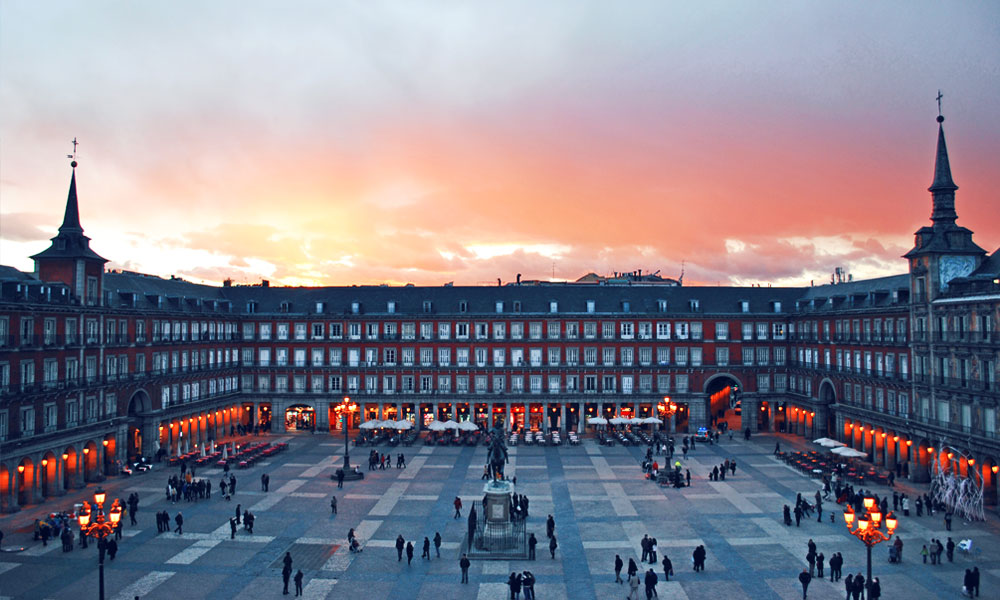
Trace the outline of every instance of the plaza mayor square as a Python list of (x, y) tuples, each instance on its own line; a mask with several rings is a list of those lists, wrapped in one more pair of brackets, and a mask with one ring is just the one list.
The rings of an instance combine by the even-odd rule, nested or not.
[(0, 600), (340, 598), (370, 600), (906, 599), (1000, 597), (1000, 443), (996, 421), (1000, 393), (1000, 92), (998, 4), (737, 2), (285, 2), (12, 2), (0, 8)]

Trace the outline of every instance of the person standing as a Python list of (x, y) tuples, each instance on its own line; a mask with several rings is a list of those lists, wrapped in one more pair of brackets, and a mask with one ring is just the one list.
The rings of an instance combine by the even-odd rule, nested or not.
[(817, 575), (821, 580), (824, 576), (824, 558), (825, 560), (824, 554), (820, 552), (816, 557)]
[(951, 537), (948, 537), (946, 548), (947, 558), (949, 562), (953, 562), (955, 546), (955, 543)]
[(398, 561), (399, 563), (402, 559), (402, 555), (405, 548), (405, 542), (403, 537), (400, 533), (396, 538), (395, 546), (397, 551)]
[(457, 519), (461, 517), (462, 502), (460, 497), (456, 496), (454, 502), (453, 502), (455, 510), (454, 519)]
[(881, 594), (881, 590), (880, 581), (878, 577), (874, 577), (871, 583), (868, 595), (868, 600), (879, 600)]
[(860, 572), (855, 575), (853, 584), (852, 597), (856, 600), (860, 598), (864, 598), (865, 586), (866, 579)]
[(425, 536), (422, 547), (422, 553), (421, 558), (423, 559), (430, 560), (430, 542), (429, 538)]
[[(980, 574), (978, 566), (974, 566), (972, 572), (972, 580), (973, 588), (975, 593), (975, 597), (979, 597), (980, 585)], [(971, 590), (970, 593), (971, 596)]]
[(340, 467), (336, 472), (337, 483), (338, 489), (342, 489), (345, 476), (344, 470)]
[(546, 529), (547, 537), (550, 538), (554, 537), (555, 523), (553, 516), (549, 513), (546, 523)]
[(442, 542), (442, 537), (439, 532), (436, 532), (433, 541), (437, 558), (440, 558), (440, 549)]
[(529, 571), (524, 571), (522, 575), (522, 589), (524, 593), (524, 600), (535, 600), (534, 588), (535, 580), (534, 574)]
[(807, 596), (807, 590), (813, 576), (804, 568), (798, 577), (798, 578), (802, 586), (803, 594), (803, 600), (806, 600)]
[(231, 539), (235, 539), (235, 536), (237, 529), (235, 518), (231, 517), (230, 516), (229, 522), (231, 530)]
[(529, 560), (536, 560), (536, 553), (537, 539), (532, 531), (528, 539)]
[(282, 594), (286, 596), (289, 592), (288, 589), (288, 585), (290, 580), (292, 571), (290, 564), (286, 563), (282, 570), (283, 588)]
[(177, 527), (176, 527), (175, 531), (178, 535), (182, 535), (183, 517), (181, 513), (182, 512), (178, 512), (174, 519)]
[(261, 491), (267, 492), (266, 474), (261, 473)]
[(620, 556), (621, 555), (616, 554), (614, 563), (615, 577), (615, 583), (624, 583), (620, 576), (621, 571), (624, 565), (623, 561)]
[(469, 583), (468, 575), (468, 571), (471, 563), (466, 554), (463, 554), (460, 560), (461, 578), (461, 583), (465, 584)]
[(669, 578), (673, 573), (672, 563), (669, 558), (666, 554), (664, 554), (662, 563), (664, 575), (664, 581), (669, 583)]
[(337, 513), (337, 501), (336, 496), (332, 496), (331, 499), (330, 504), (332, 513), (330, 514), (336, 515)]
[(411, 565), (414, 554), (414, 547), (412, 542), (407, 542), (406, 547), (406, 553), (408, 562), (408, 566)]
[(296, 573), (294, 578), (295, 592), (295, 596), (301, 596), (303, 591), (303, 581), (304, 575), (300, 568)]
[(553, 534), (550, 538), (549, 547), (552, 560), (555, 558), (555, 552), (558, 546), (556, 536)]

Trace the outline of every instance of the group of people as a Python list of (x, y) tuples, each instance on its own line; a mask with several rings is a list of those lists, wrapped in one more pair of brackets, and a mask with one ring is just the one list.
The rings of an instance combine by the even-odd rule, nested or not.
[[(286, 551), (283, 561), (282, 575), (283, 581), (283, 595), (289, 594), (288, 587), (289, 582), (292, 577), (292, 568), (293, 560), (289, 552)], [(304, 574), (300, 568), (294, 577), (294, 582), (295, 596), (302, 596)]]
[[(392, 457), (391, 453), (380, 453), (376, 450), (372, 449), (369, 455), (368, 466), (368, 470), (384, 470), (392, 466)], [(403, 453), (398, 453), (395, 465), (397, 469), (406, 469), (406, 464), (405, 457)]]
[(721, 465), (715, 465), (709, 475), (710, 481), (725, 481), (727, 471), (731, 471), (731, 475), (735, 476), (736, 468), (736, 460), (727, 458)]
[(168, 478), (166, 489), (166, 494), (167, 500), (175, 503), (182, 498), (187, 502), (195, 502), (200, 499), (210, 498), (212, 486), (210, 481), (205, 479), (194, 479), (194, 469), (186, 472), (182, 472), (181, 476), (174, 475)]
[[(171, 518), (169, 514), (166, 510), (156, 512), (157, 528), (157, 533), (171, 532)], [(182, 534), (183, 518), (182, 513), (178, 512), (174, 519), (176, 526), (174, 530), (177, 534)]]
[[(521, 573), (513, 572), (511, 573), (507, 583), (510, 590), (510, 594), (511, 600), (519, 600), (519, 595), (523, 590), (524, 596), (524, 600), (535, 600), (534, 590), (536, 578), (531, 572), (526, 570)], [(462, 582), (467, 583), (467, 580)]]

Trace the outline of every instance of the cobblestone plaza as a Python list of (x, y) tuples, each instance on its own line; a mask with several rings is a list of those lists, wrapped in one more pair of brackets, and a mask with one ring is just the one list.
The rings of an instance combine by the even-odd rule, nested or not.
[[(179, 470), (159, 465), (150, 472), (104, 482), (110, 497), (139, 493), (138, 526), (126, 526), (117, 558), (105, 567), (108, 598), (261, 598), (281, 595), (281, 560), (287, 550), (303, 573), (305, 598), (455, 598), (502, 599), (510, 596), (505, 582), (511, 571), (531, 570), (537, 577), (536, 594), (539, 599), (622, 598), (628, 589), (614, 582), (614, 554), (639, 560), (640, 538), (649, 533), (673, 562), (676, 575), (666, 584), (657, 564), (659, 598), (800, 598), (797, 576), (806, 563), (806, 543), (811, 538), (828, 558), (838, 551), (845, 557), (844, 574), (865, 572), (865, 546), (847, 533), (837, 505), (835, 523), (804, 520), (800, 528), (782, 525), (781, 506), (794, 503), (796, 492), (811, 498), (819, 484), (772, 457), (775, 440), (792, 445), (791, 437), (759, 434), (750, 441), (723, 439), (720, 445), (700, 445), (683, 462), (693, 475), (690, 489), (663, 488), (643, 479), (640, 467), (644, 447), (601, 446), (588, 437), (577, 447), (512, 446), (507, 474), (517, 476), (517, 491), (531, 499), (528, 529), (540, 539), (537, 561), (473, 561), (468, 585), (460, 584), (459, 557), (466, 519), (453, 519), (453, 499), (459, 495), (467, 508), (483, 494), (482, 471), (487, 448), (422, 446), (379, 449), (407, 454), (407, 468), (369, 472), (363, 481), (346, 482), (340, 491), (330, 477), (343, 460), (343, 443), (327, 436), (287, 435), (269, 437), (269, 442), (288, 441), (289, 450), (251, 468), (237, 471), (238, 491), (230, 503), (217, 496), (194, 503), (168, 503), (164, 493), (166, 478)], [(967, 524), (958, 519), (949, 533), (940, 517), (901, 517), (898, 532), (905, 544), (902, 565), (888, 564), (886, 543), (874, 548), (873, 573), (881, 582), (884, 598), (959, 597), (965, 569), (978, 566), (982, 574), (982, 597), (994, 597), (1000, 578), (1000, 528), (992, 515), (986, 523)], [(95, 546), (63, 553), (57, 541), (46, 546), (31, 539), (32, 524), (43, 508), (3, 516), (4, 552), (0, 557), (0, 597), (33, 599), (95, 597), (99, 586)], [(973, 539), (972, 554), (957, 552), (953, 563), (934, 566), (920, 562), (919, 549), (932, 538), (948, 539)], [(253, 535), (240, 528), (232, 541), (228, 520), (238, 502), (257, 516)], [(184, 534), (157, 533), (153, 513), (166, 509), (172, 517), (181, 510), (185, 519)], [(810, 598), (843, 598), (843, 584), (816, 578), (809, 588)], [(719, 482), (708, 481), (707, 471), (727, 458), (737, 459), (737, 474)], [(443, 538), (440, 559), (420, 560), (421, 541), (439, 531)], [(396, 560), (395, 537), (400, 534), (417, 548), (412, 565)], [(544, 525), (547, 514), (554, 514), (559, 547), (554, 560), (549, 557)], [(691, 568), (691, 552), (702, 543), (708, 551), (706, 571), (696, 574)], [(365, 547), (361, 554), (350, 553), (344, 543), (349, 528), (354, 528)], [(63, 509), (92, 495), (95, 485), (65, 496)], [(204, 468), (195, 475), (217, 480), (221, 470)], [(260, 475), (270, 474), (270, 492), (261, 492)], [(364, 459), (368, 449), (352, 448), (352, 460)], [(338, 515), (330, 515), (329, 500), (338, 495)]]

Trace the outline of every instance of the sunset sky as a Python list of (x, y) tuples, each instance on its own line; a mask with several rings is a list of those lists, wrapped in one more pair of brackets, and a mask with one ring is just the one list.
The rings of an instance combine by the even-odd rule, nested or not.
[(80, 140), (77, 174), (81, 219), (93, 249), (120, 268), (207, 282), (337, 285), (388, 283), (491, 285), (516, 278), (572, 280), (586, 273), (641, 270), (677, 278), (684, 263), (685, 284), (796, 285), (826, 282), (837, 265), (862, 278), (904, 272), (914, 230), (928, 223), (940, 87), (960, 220), (991, 253), (1000, 243), (1000, 2), (514, 2), (184, 2), (45, 2), (10, 0), (0, 3), (0, 263), (31, 271), (30, 255), (46, 248), (62, 218), (70, 176), (71, 139)]

